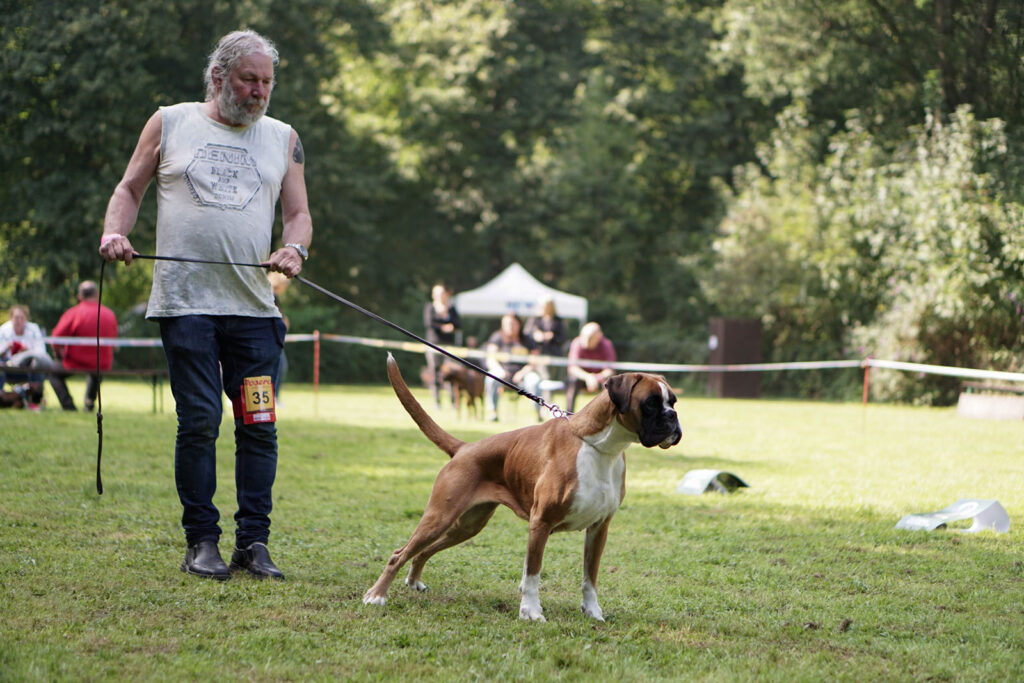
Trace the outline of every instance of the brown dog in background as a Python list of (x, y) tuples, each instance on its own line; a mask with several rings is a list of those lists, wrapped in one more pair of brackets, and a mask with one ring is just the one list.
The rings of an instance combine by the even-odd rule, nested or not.
[(441, 364), (440, 375), (442, 381), (449, 382), (453, 389), (456, 411), (460, 412), (464, 395), (467, 412), (478, 418), (482, 418), (483, 412), (484, 376), (479, 372), (461, 364), (450, 360), (446, 360)]

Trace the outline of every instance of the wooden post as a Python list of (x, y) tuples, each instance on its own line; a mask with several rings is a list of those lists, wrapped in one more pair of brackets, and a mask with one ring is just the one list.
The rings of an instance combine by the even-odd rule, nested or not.
[(870, 366), (865, 361), (864, 366), (863, 394), (862, 397), (862, 404), (866, 406), (868, 402), (869, 392), (869, 384)]
[(314, 417), (319, 417), (318, 411), (320, 356), (320, 335), (319, 330), (314, 330), (313, 334), (314, 340), (313, 360), (314, 364), (313, 372), (314, 406)]

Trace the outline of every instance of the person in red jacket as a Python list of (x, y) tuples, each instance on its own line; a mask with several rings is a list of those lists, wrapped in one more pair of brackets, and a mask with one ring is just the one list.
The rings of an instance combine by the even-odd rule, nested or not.
[[(53, 337), (82, 337), (95, 339), (97, 335), (97, 315), (99, 319), (99, 337), (116, 337), (118, 333), (117, 320), (112, 310), (99, 304), (97, 283), (87, 280), (79, 284), (77, 295), (79, 303), (65, 311), (51, 332)], [(96, 344), (90, 345), (56, 345), (55, 350), (66, 370), (79, 371), (107, 371), (111, 369), (114, 349), (110, 346), (100, 346), (98, 369)], [(99, 388), (99, 374), (89, 374), (86, 381), (85, 410), (92, 411)], [(62, 407), (66, 410), (75, 410), (75, 404), (66, 390), (63, 394)], [(64, 381), (64, 377), (54, 376), (54, 380)]]

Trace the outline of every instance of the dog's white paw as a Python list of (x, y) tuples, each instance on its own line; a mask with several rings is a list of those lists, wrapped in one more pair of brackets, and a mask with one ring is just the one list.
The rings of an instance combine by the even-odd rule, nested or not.
[(540, 607), (532, 607), (525, 605), (521, 605), (519, 613), (520, 619), (532, 621), (536, 621), (544, 623), (546, 619), (543, 615), (542, 611)]
[(520, 618), (525, 620), (545, 622), (539, 598), (539, 589), (540, 579), (539, 575), (529, 575), (524, 572), (523, 578), (520, 584), (520, 591), (522, 596), (519, 613)]
[(422, 592), (427, 590), (427, 586), (422, 582), (418, 580), (412, 581), (407, 577), (405, 580), (405, 584), (410, 588), (414, 590)]
[(582, 588), (582, 598), (581, 609), (582, 613), (589, 617), (599, 621), (604, 621), (603, 613), (598, 603), (596, 591), (589, 580), (585, 579)]
[(386, 596), (372, 595), (368, 593), (363, 596), (363, 603), (369, 605), (384, 606), (386, 603)]

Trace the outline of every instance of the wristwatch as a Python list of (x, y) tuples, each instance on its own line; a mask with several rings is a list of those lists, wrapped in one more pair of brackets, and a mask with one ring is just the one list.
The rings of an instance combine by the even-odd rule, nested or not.
[(283, 246), (294, 248), (299, 254), (303, 260), (303, 261), (307, 260), (309, 256), (308, 251), (304, 246), (298, 243), (288, 243)]

